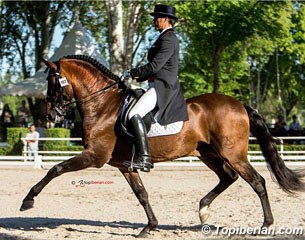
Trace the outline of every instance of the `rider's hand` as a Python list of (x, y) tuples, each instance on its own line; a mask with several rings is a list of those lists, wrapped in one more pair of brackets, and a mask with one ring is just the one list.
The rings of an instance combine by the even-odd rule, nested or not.
[(122, 72), (121, 77), (120, 76), (121, 81), (125, 81), (129, 79), (131, 76), (130, 75), (130, 71), (128, 70), (126, 70)]

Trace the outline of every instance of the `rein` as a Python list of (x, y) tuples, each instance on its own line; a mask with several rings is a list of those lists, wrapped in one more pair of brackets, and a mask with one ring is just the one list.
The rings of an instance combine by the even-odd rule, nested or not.
[[(100, 94), (104, 93), (116, 85), (120, 83), (119, 82), (115, 82), (111, 84), (93, 93), (92, 93), (89, 95), (79, 99), (77, 99), (68, 103), (67, 103), (62, 106), (65, 106), (75, 103), (83, 104), (90, 101), (96, 97)], [(91, 97), (91, 98), (85, 101), (83, 100), (88, 98), (90, 97)], [(93, 96), (94, 95), (96, 96)]]

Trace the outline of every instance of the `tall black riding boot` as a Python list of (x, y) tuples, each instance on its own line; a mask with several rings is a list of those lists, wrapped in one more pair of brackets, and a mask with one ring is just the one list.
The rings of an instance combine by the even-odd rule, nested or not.
[(135, 152), (134, 161), (137, 166), (137, 162), (138, 163), (143, 167), (141, 167), (141, 171), (148, 172), (150, 172), (151, 164), (151, 159), (148, 144), (147, 137), (147, 133), (145, 125), (141, 116), (137, 114), (137, 115), (134, 116), (129, 120), (132, 127), (134, 131), (134, 136)]

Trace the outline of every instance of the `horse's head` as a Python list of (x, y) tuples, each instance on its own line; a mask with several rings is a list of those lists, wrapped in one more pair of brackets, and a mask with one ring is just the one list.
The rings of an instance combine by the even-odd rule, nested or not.
[(61, 71), (59, 62), (49, 62), (43, 59), (41, 60), (46, 64), (48, 73), (47, 79), (48, 83), (47, 94), (47, 119), (52, 122), (59, 122), (63, 121), (65, 116), (67, 112), (67, 105), (71, 102), (72, 98), (72, 88), (69, 84), (67, 79)]

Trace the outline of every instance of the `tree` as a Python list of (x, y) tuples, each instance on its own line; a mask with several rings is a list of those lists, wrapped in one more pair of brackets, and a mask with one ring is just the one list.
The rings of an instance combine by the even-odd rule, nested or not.
[(110, 52), (110, 62), (111, 70), (117, 74), (119, 74), (122, 70), (131, 68), (133, 63), (134, 58), (140, 44), (142, 44), (145, 39), (145, 33), (150, 29), (149, 22), (148, 18), (146, 16), (148, 15), (146, 9), (150, 7), (151, 2), (135, 1), (122, 2), (122, 0), (111, 0), (105, 2), (106, 7), (107, 11), (108, 21), (108, 40)]
[[(3, 9), (4, 7), (3, 22), (1, 26), (1, 31), (4, 35), (5, 39), (1, 38), (1, 44), (0, 48), (4, 47), (5, 50), (4, 55), (12, 65), (18, 64), (18, 58), (21, 63), (22, 69), (22, 75), (20, 76), (22, 79), (29, 78), (31, 66), (28, 62), (34, 62), (36, 72), (41, 66), (41, 58), (48, 58), (48, 54), (56, 25), (58, 24), (60, 17), (63, 18), (62, 13), (64, 2), (53, 2), (49, 1), (43, 2), (34, 2), (29, 1), (25, 2), (4, 2)], [(41, 113), (45, 113), (45, 102), (40, 99), (35, 99), (35, 104), (32, 98), (28, 98), (28, 102), (35, 121), (40, 119), (44, 122), (45, 118)], [(34, 51), (31, 47), (30, 42), (34, 42)], [(33, 52), (36, 54), (29, 54)]]
[(281, 33), (282, 25), (280, 19), (283, 12), (287, 11), (290, 5), (289, 2), (265, 2), (250, 0), (252, 1), (212, 1), (208, 0), (203, 2), (184, 2), (180, 4), (178, 8), (180, 15), (185, 16), (183, 20), (183, 25), (181, 25), (181, 29), (187, 37), (189, 42), (187, 45), (188, 50), (196, 57), (196, 61), (200, 62), (203, 68), (209, 67), (209, 73), (213, 79), (213, 92), (218, 92), (222, 78), (220, 75), (222, 66), (221, 62), (226, 49), (233, 47), (241, 42), (251, 41), (251, 37), (255, 35), (266, 36), (269, 38), (277, 38)]
[(95, 38), (105, 59), (109, 59), (111, 72), (112, 71), (117, 74), (120, 74), (122, 70), (131, 68), (138, 53), (140, 48), (147, 38), (146, 34), (151, 28), (150, 23), (151, 21), (147, 12), (151, 5), (155, 1), (142, 2), (144, 1), (133, 1), (111, 0), (109, 1), (95, 1), (85, 2), (80, 6), (69, 6), (73, 13), (78, 10), (79, 14), (75, 14), (86, 28), (90, 30), (92, 34)]
[[(40, 58), (48, 58), (48, 53), (50, 49), (54, 33), (55, 28), (60, 22), (61, 28), (68, 29), (77, 17), (93, 34), (99, 43), (100, 48), (104, 51), (104, 56), (110, 56), (110, 65), (112, 70), (118, 74), (124, 69), (131, 68), (132, 63), (139, 45), (146, 39), (141, 36), (149, 27), (143, 23), (143, 15), (146, 15), (146, 8), (150, 4), (141, 1), (125, 2), (123, 5), (122, 0), (110, 0), (112, 1), (100, 2), (96, 1), (82, 2), (81, 6), (78, 2), (50, 1), (38, 2), (29, 1), (23, 2), (5, 2), (4, 7), (5, 8), (6, 24), (0, 27), (4, 34), (0, 38), (0, 49), (12, 43), (11, 38), (15, 44), (7, 49), (5, 57), (14, 65), (18, 68), (18, 58), (21, 63), (23, 71), (20, 77), (22, 79), (28, 77), (33, 67), (27, 63), (34, 62), (36, 72), (41, 66)], [(30, 97), (28, 100), (33, 115), (36, 115), (35, 120), (39, 117), (35, 114), (36, 104), (41, 105), (41, 100), (35, 99), (35, 104)], [(137, 46), (133, 43), (135, 39)], [(146, 18), (144, 22), (147, 23)]]
[[(300, 103), (304, 102), (304, 94), (305, 86), (303, 74), (304, 70), (305, 27), (303, 22), (305, 11), (303, 4), (295, 2), (290, 10), (283, 13), (281, 18), (282, 26), (282, 32), (281, 37), (267, 44), (266, 40), (261, 46), (265, 46), (266, 49), (269, 44), (269, 50), (262, 53), (261, 58), (265, 60), (261, 65), (261, 78), (265, 80), (261, 83), (268, 85), (264, 92), (269, 92), (268, 97), (272, 98), (272, 102), (275, 115), (281, 114), (286, 118), (291, 112), (294, 107)], [(262, 110), (266, 114), (270, 114), (271, 106), (263, 106)], [(253, 68), (252, 69), (253, 74), (258, 71)], [(256, 47), (256, 52), (259, 52), (259, 47)], [(256, 79), (252, 79), (252, 83), (254, 83)], [(250, 56), (254, 56), (253, 51)], [(261, 105), (258, 106), (260, 109)]]
[(108, 26), (109, 32), (108, 37), (110, 48), (110, 65), (111, 69), (114, 73), (119, 74), (123, 70), (122, 66), (123, 58), (123, 21), (122, 16), (123, 18), (122, 7), (122, 0), (110, 0), (105, 2), (105, 3), (107, 10), (108, 22)]

